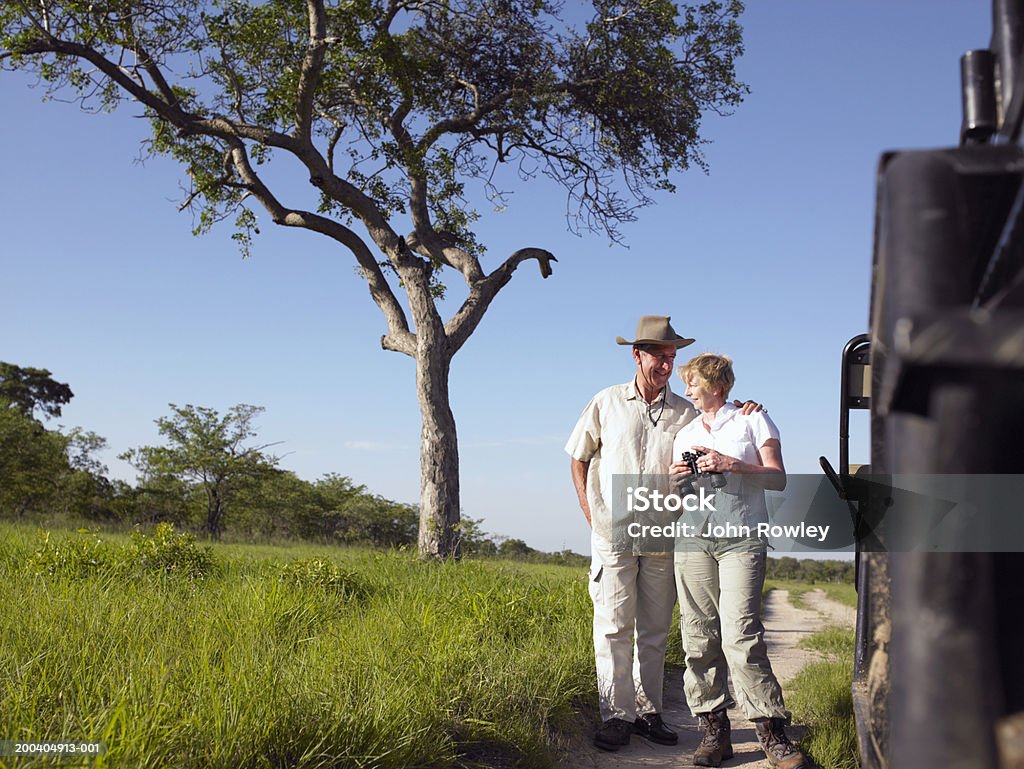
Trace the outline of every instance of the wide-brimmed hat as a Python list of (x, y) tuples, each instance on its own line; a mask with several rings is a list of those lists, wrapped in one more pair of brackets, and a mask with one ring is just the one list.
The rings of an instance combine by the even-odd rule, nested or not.
[(616, 337), (616, 343), (620, 345), (640, 345), (644, 344), (661, 345), (670, 345), (681, 348), (691, 344), (696, 340), (678, 335), (671, 326), (669, 316), (641, 316), (637, 325), (636, 338), (632, 340), (627, 340), (620, 336)]

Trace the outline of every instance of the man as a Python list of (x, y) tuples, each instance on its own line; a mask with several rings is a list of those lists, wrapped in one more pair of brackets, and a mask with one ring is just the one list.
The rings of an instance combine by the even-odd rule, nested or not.
[(571, 474), (583, 512), (592, 529), (592, 563), (589, 586), (594, 606), (594, 645), (602, 723), (594, 738), (595, 746), (612, 751), (628, 744), (633, 732), (661, 744), (677, 744), (678, 735), (666, 727), (661, 717), (666, 641), (676, 598), (672, 547), (665, 552), (635, 552), (634, 544), (614, 535), (612, 523), (613, 476), (623, 476), (659, 487), (666, 485), (674, 435), (697, 415), (689, 402), (671, 392), (668, 386), (677, 350), (694, 342), (675, 333), (667, 316), (642, 316), (633, 341), (617, 337), (618, 345), (631, 345), (636, 371), (632, 381), (602, 390), (588, 403), (564, 449), (571, 455)]

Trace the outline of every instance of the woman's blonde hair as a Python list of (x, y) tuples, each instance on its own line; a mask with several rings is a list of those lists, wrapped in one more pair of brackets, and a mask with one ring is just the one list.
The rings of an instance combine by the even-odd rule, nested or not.
[(678, 373), (685, 383), (689, 384), (689, 379), (694, 377), (698, 379), (706, 386), (712, 389), (721, 388), (723, 398), (727, 398), (735, 382), (735, 377), (732, 366), (732, 361), (728, 356), (709, 353), (702, 353), (678, 368)]

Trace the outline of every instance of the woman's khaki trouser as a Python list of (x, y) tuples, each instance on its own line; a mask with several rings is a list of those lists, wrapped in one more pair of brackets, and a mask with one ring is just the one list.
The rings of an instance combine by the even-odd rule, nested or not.
[(697, 538), (679, 545), (675, 554), (677, 589), (680, 604), (682, 637), (686, 658), (684, 689), (692, 714), (711, 712), (733, 704), (727, 683), (730, 676), (738, 705), (748, 719), (778, 717), (788, 720), (790, 713), (785, 709), (781, 689), (768, 659), (760, 610), (766, 563), (765, 545), (758, 539), (720, 540)]

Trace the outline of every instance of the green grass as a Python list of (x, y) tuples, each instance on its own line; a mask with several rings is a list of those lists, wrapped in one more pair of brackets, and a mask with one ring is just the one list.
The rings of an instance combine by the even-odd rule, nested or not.
[(857, 594), (855, 586), (849, 583), (842, 583), (820, 582), (811, 585), (811, 589), (820, 589), (824, 590), (827, 596), (838, 603), (851, 607), (856, 608), (857, 604)]
[(800, 645), (804, 648), (815, 650), (828, 657), (844, 660), (852, 660), (854, 655), (854, 631), (850, 629), (832, 626), (810, 636), (802, 641)]
[(851, 691), (854, 647), (854, 631), (846, 628), (830, 627), (812, 635), (802, 642), (800, 646), (820, 652), (825, 656), (824, 660), (810, 663), (787, 685), (786, 700), (794, 715), (794, 721), (809, 726), (809, 732), (800, 745), (824, 769), (858, 769), (857, 743)]
[(763, 596), (775, 589), (783, 589), (789, 592), (791, 602), (797, 609), (812, 610), (803, 600), (803, 594), (815, 590), (823, 590), (829, 598), (841, 604), (855, 608), (857, 604), (857, 593), (854, 585), (847, 583), (817, 582), (813, 583), (787, 580), (772, 579), (764, 581)]
[[(825, 659), (808, 664), (785, 687), (786, 703), (793, 713), (794, 722), (808, 727), (808, 733), (801, 741), (801, 746), (823, 769), (858, 769), (857, 742), (851, 692), (855, 635), (851, 628), (829, 627), (804, 639), (800, 646), (822, 653)], [(764, 594), (776, 589), (788, 589), (791, 601), (796, 608), (810, 609), (801, 598), (809, 590), (822, 589), (832, 599), (845, 605), (856, 606), (856, 592), (853, 585), (842, 583), (811, 583), (782, 580), (770, 580), (765, 583)]]
[[(0, 533), (0, 715), (0, 740), (105, 740), (109, 752), (89, 765), (139, 767), (439, 767), (493, 765), (549, 766), (554, 735), (576, 722), (576, 704), (595, 699), (586, 575), (575, 569), (502, 562), (421, 563), (410, 553), (300, 546), (203, 545), (171, 533), (153, 537), (51, 533), (47, 541), (32, 529), (2, 524)], [(0, 766), (37, 766), (44, 761), (0, 758)]]

